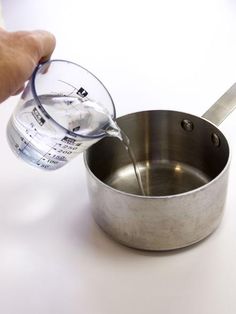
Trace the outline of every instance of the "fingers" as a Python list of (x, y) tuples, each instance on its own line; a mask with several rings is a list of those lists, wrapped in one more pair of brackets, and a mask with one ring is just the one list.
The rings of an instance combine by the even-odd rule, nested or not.
[(11, 95), (16, 94), (22, 91), (24, 83), (29, 79), (38, 63), (46, 61), (50, 58), (54, 50), (56, 42), (55, 37), (49, 32), (42, 30), (9, 32), (1, 28), (0, 29), (0, 80), (1, 84), (0, 93), (0, 102), (1, 102)]
[(35, 46), (33, 47), (37, 50), (38, 56), (38, 62), (43, 62), (49, 60), (55, 48), (56, 42), (54, 35), (49, 32), (42, 30), (36, 30), (31, 32), (31, 36), (30, 36), (35, 42), (34, 41)]
[(13, 93), (12, 96), (14, 96), (19, 94), (24, 90), (25, 86), (26, 85), (23, 85)]

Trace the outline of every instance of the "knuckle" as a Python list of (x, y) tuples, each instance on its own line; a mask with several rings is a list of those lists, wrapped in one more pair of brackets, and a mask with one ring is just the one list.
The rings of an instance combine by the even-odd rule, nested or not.
[(29, 33), (26, 37), (26, 42), (27, 42), (29, 46), (29, 50), (30, 49), (34, 51), (36, 51), (40, 50), (41, 46), (40, 48), (40, 43), (37, 36), (35, 34), (31, 33)]
[(40, 43), (37, 36), (32, 32), (22, 31), (18, 32), (16, 32), (12, 35), (14, 36), (14, 41), (19, 43), (19, 45), (21, 45), (24, 50), (29, 51), (29, 53), (38, 55), (40, 51)]

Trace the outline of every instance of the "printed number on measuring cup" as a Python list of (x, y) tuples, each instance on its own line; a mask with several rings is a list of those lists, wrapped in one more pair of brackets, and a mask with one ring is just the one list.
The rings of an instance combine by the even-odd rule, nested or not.
[(77, 150), (78, 147), (76, 147), (68, 145), (64, 145), (60, 148), (64, 149)]
[(58, 153), (66, 154), (68, 155), (72, 154), (72, 151), (69, 151), (60, 149), (59, 148)]

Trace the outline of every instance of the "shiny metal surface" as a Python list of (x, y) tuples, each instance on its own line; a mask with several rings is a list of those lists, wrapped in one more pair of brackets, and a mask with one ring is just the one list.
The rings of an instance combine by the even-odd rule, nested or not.
[(234, 83), (219, 100), (204, 113), (203, 117), (208, 120), (212, 121), (215, 125), (220, 125), (221, 121), (222, 123), (226, 117), (235, 109), (236, 105), (236, 83)]
[[(128, 115), (117, 120), (120, 127), (128, 135), (138, 163), (146, 193), (152, 196), (163, 196), (181, 193), (194, 189), (214, 179), (223, 169), (227, 162), (229, 153), (229, 148), (226, 140), (224, 136), (215, 126), (200, 118), (184, 113), (172, 111), (163, 111), (154, 111), (144, 112)], [(95, 144), (89, 152), (88, 163), (90, 168), (95, 175), (102, 181), (113, 187), (128, 193), (140, 194), (134, 175), (133, 168), (128, 155), (126, 151), (118, 139), (111, 138), (106, 138), (99, 143)], [(184, 129), (182, 121), (189, 120), (193, 126), (193, 130), (191, 131)], [(220, 142), (220, 146), (213, 145), (212, 134), (217, 134)]]
[(226, 196), (230, 158), (230, 150), (226, 139), (219, 129), (215, 126), (220, 124), (236, 106), (236, 83), (200, 118), (183, 112), (158, 110), (135, 113), (122, 117), (116, 121), (129, 138), (140, 169), (144, 187), (147, 196), (138, 195), (139, 191), (134, 172), (126, 151), (122, 145), (113, 138), (106, 138), (89, 149), (85, 155), (85, 162), (88, 172), (88, 187), (94, 216), (96, 221), (101, 228), (116, 240), (128, 246), (149, 250), (166, 250), (180, 248), (199, 241), (209, 235), (218, 225), (222, 217)]
[[(139, 193), (130, 161), (124, 148), (118, 140), (111, 138), (106, 138), (90, 148), (85, 155), (85, 161), (88, 171), (88, 186), (93, 213), (96, 221), (101, 228), (116, 240), (126, 245), (137, 248), (151, 250), (165, 250), (183, 247), (196, 242), (210, 234), (218, 225), (222, 216), (226, 194), (229, 163), (229, 147), (226, 139), (216, 126), (201, 118), (185, 113), (159, 110), (134, 113), (117, 119), (119, 125), (127, 134), (129, 138), (141, 171), (145, 190), (149, 196), (134, 195)], [(220, 141), (219, 147), (212, 140), (212, 134), (216, 134)], [(183, 120), (191, 121), (191, 129), (183, 127)]]
[[(147, 196), (161, 196), (179, 194), (199, 187), (209, 182), (209, 177), (205, 174), (197, 169), (186, 164), (178, 162), (163, 160), (155, 161), (142, 162), (138, 164), (144, 186), (145, 194)], [(116, 170), (112, 175), (105, 180), (105, 183), (118, 190), (134, 194), (140, 194), (140, 190), (137, 185), (137, 182), (132, 164), (128, 164), (128, 165)]]

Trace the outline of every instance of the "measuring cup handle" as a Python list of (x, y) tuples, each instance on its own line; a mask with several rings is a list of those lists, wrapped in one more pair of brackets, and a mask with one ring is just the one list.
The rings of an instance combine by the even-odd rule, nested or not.
[(208, 110), (202, 115), (202, 117), (210, 121), (216, 125), (220, 125), (225, 119), (236, 107), (236, 83), (234, 83)]

